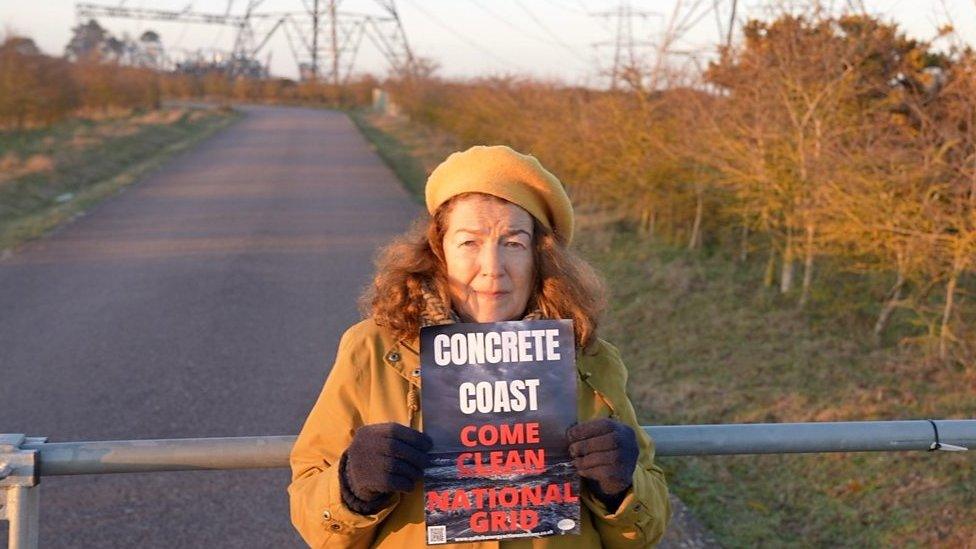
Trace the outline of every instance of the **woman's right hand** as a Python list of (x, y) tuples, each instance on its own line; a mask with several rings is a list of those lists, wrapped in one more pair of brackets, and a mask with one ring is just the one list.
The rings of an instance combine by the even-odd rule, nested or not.
[(396, 423), (362, 425), (355, 433), (352, 441), (340, 460), (340, 479), (343, 500), (347, 507), (360, 514), (373, 514), (382, 509), (393, 492), (410, 492), (417, 480), (422, 478), (424, 468), (428, 462), (432, 442), (429, 436), (413, 429)]

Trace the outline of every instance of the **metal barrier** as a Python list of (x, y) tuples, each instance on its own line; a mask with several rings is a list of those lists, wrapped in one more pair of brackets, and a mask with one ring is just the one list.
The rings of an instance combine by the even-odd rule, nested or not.
[[(75, 442), (48, 443), (44, 437), (28, 437), (18, 434), (0, 434), (0, 487), (4, 492), (0, 500), (0, 520), (10, 521), (8, 548), (13, 549), (36, 549), (38, 542), (39, 478), (43, 476), (196, 470), (209, 470), (287, 467), (289, 454), (296, 437), (284, 436)], [(676, 456), (926, 450), (963, 451), (976, 445), (976, 420), (906, 420), (902, 421), (884, 421), (647, 426), (644, 430), (655, 440), (656, 456)]]

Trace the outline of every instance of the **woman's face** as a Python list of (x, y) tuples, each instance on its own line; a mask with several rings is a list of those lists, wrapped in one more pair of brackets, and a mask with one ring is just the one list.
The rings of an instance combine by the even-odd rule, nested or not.
[(531, 215), (516, 204), (474, 195), (457, 199), (447, 217), (443, 245), (452, 304), (463, 320), (471, 322), (495, 322), (521, 318), (530, 295), (533, 278), (533, 224)]

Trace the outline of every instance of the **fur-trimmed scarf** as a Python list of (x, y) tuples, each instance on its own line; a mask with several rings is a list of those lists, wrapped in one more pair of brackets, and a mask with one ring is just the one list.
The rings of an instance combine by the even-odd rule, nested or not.
[[(425, 308), (421, 313), (421, 326), (440, 325), (447, 324), (460, 323), (461, 320), (453, 309), (445, 304), (433, 287), (430, 281), (425, 281), (422, 287), (422, 291), (425, 304)], [(521, 320), (537, 320), (545, 318), (541, 310), (536, 308), (527, 313)]]

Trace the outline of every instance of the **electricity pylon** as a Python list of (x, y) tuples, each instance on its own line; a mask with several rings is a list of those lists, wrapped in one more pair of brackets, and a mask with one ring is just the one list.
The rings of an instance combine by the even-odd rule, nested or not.
[[(179, 11), (172, 11), (86, 3), (75, 4), (77, 18), (120, 18), (228, 26), (237, 29), (231, 59), (250, 64), (278, 30), (283, 30), (303, 81), (325, 79), (337, 85), (345, 84), (351, 74), (358, 51), (364, 37), (368, 37), (388, 62), (393, 73), (412, 73), (415, 62), (394, 0), (374, 0), (383, 10), (382, 15), (338, 11), (339, 0), (303, 0), (304, 11), (261, 12), (257, 9), (265, 0), (249, 0), (243, 15), (209, 13), (193, 11), (191, 6)], [(329, 40), (322, 40), (327, 33)]]

